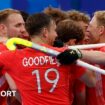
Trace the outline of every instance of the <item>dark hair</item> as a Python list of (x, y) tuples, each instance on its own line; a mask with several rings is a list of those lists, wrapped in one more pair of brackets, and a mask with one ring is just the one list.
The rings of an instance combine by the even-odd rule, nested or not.
[(57, 24), (57, 29), (56, 30), (58, 35), (58, 39), (59, 39), (63, 42), (65, 43), (69, 41), (71, 39), (76, 39), (77, 41), (77, 43), (82, 40), (83, 40), (84, 36), (84, 34), (82, 28), (80, 27), (79, 26), (75, 21), (67, 19), (68, 20), (66, 20), (59, 22), (58, 26)]
[(82, 21), (86, 23), (89, 23), (90, 19), (90, 16), (87, 14), (86, 13), (75, 10), (71, 10), (67, 12), (69, 19), (79, 22), (80, 21)]
[(21, 14), (25, 22), (26, 22), (26, 21), (29, 16), (29, 14), (28, 13), (24, 11), (20, 11)]
[(35, 35), (40, 34), (40, 33), (44, 27), (50, 28), (49, 27), (52, 20), (52, 18), (46, 14), (44, 13), (36, 13), (38, 14), (34, 14), (30, 16), (29, 16), (26, 22), (26, 29), (30, 36), (34, 36)]

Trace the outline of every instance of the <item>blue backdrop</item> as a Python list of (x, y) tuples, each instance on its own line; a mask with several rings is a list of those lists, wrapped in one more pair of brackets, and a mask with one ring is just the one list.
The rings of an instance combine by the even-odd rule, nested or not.
[(67, 10), (74, 9), (87, 12), (87, 13), (91, 14), (95, 11), (100, 10), (104, 10), (105, 8), (105, 0), (0, 0), (0, 10), (7, 8), (12, 8), (20, 10), (23, 10), (31, 14), (37, 12), (43, 11), (43, 9), (49, 6), (57, 7), (62, 9), (63, 10)]

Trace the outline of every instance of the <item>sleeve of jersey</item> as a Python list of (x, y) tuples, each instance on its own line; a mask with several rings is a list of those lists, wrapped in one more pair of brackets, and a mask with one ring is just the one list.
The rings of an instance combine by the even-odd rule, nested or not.
[(80, 66), (74, 65), (72, 71), (74, 80), (75, 79), (77, 79), (84, 75), (86, 71), (86, 69)]

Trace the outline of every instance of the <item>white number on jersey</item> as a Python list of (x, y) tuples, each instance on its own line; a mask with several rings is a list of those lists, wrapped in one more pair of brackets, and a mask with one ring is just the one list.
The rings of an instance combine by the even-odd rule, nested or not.
[[(47, 69), (44, 75), (45, 80), (49, 83), (53, 84), (52, 88), (48, 91), (50, 92), (53, 92), (56, 87), (57, 84), (59, 79), (59, 73), (56, 69), (52, 68), (48, 69)], [(39, 70), (34, 70), (32, 73), (32, 75), (36, 75), (37, 83), (38, 89), (38, 93), (41, 93), (42, 92), (41, 88), (41, 84), (40, 80), (41, 82), (40, 78), (40, 74)], [(55, 72), (56, 76), (57, 77), (53, 80), (49, 79), (48, 76), (48, 74), (51, 72)]]

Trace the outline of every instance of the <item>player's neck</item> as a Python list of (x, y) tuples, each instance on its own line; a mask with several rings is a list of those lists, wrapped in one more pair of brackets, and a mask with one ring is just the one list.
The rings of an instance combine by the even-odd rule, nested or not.
[(105, 33), (101, 35), (99, 39), (99, 43), (105, 43)]
[(31, 38), (32, 43), (33, 42), (39, 44), (47, 44), (45, 40), (44, 41), (41, 37), (37, 37), (37, 36), (33, 38)]
[(105, 36), (104, 34), (102, 38), (101, 36), (99, 43), (105, 43)]

